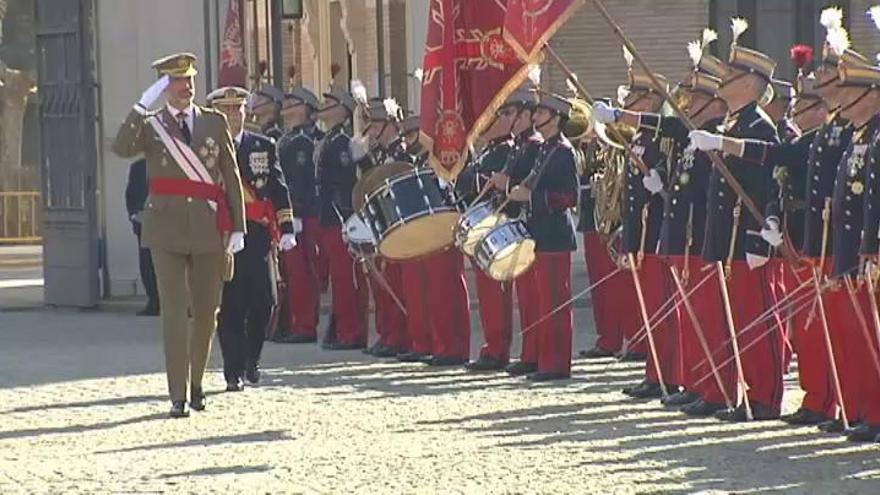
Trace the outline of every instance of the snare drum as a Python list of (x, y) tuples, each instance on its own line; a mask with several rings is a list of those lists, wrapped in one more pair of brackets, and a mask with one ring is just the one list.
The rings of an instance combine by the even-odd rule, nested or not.
[(360, 214), (355, 213), (347, 219), (343, 226), (342, 232), (342, 236), (348, 247), (350, 253), (357, 259), (362, 259), (375, 256), (376, 252), (376, 242), (375, 237), (372, 231)]
[(455, 236), (455, 244), (461, 251), (470, 256), (474, 256), (477, 244), (490, 230), (498, 225), (507, 221), (507, 217), (502, 213), (495, 213), (495, 208), (494, 203), (490, 200), (486, 200), (472, 206), (464, 212), (456, 225), (454, 232)]
[(535, 242), (529, 233), (525, 223), (521, 220), (513, 220), (504, 223), (494, 228), (483, 237), (476, 246), (475, 257), (477, 265), (489, 278), (499, 281), (509, 281), (516, 278), (527, 270), (535, 260)]
[(386, 179), (385, 183), (367, 196), (365, 216), (377, 239), (378, 251), (383, 257), (393, 260), (405, 260), (420, 257), (440, 250), (453, 244), (454, 240), (453, 230), (460, 216), (448, 195), (439, 186), (435, 173), (429, 168), (408, 171)]

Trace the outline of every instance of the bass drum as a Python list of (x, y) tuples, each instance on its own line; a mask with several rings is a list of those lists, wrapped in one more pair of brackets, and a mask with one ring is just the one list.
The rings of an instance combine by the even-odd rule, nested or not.
[(523, 220), (513, 220), (502, 224), (489, 231), (476, 246), (475, 258), (478, 267), (490, 278), (497, 281), (510, 281), (518, 277), (530, 268), (535, 259), (535, 244)]
[(447, 193), (441, 189), (434, 171), (430, 169), (420, 169), (409, 171), (386, 179), (385, 183), (367, 197), (365, 209), (365, 216), (376, 235), (379, 253), (384, 257), (391, 260), (406, 260), (421, 257), (441, 250), (453, 244), (454, 240), (454, 228), (460, 217), (459, 213)]
[(354, 186), (352, 193), (352, 204), (355, 212), (363, 211), (368, 195), (384, 184), (385, 180), (390, 177), (413, 170), (413, 166), (405, 162), (394, 162), (376, 166), (364, 173)]

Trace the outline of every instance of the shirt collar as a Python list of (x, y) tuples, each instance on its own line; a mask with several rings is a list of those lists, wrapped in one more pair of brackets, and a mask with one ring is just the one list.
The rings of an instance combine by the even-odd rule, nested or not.
[(243, 138), (244, 133), (244, 129), (242, 129), (234, 138), (235, 143), (238, 147), (241, 143)]
[(194, 117), (195, 110), (192, 104), (185, 109), (181, 110), (174, 108), (170, 104), (166, 104), (167, 110), (176, 120), (178, 116), (181, 112), (186, 114), (187, 125), (192, 129)]

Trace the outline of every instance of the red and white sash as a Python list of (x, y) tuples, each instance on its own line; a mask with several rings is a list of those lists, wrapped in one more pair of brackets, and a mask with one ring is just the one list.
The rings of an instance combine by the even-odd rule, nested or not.
[[(171, 135), (168, 131), (158, 115), (150, 115), (146, 119), (156, 134), (163, 143), (174, 161), (189, 180), (214, 185), (214, 181), (209, 173), (207, 168), (191, 147), (181, 140)], [(208, 203), (213, 210), (217, 209), (217, 203), (209, 200)]]

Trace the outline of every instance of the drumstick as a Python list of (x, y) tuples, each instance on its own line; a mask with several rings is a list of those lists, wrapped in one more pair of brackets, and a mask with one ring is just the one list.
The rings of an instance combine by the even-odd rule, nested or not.
[(363, 260), (368, 270), (374, 278), (380, 285), (391, 297), (402, 313), (407, 317), (407, 312), (403, 304), (388, 282), (379, 270), (371, 257), (364, 257)]

